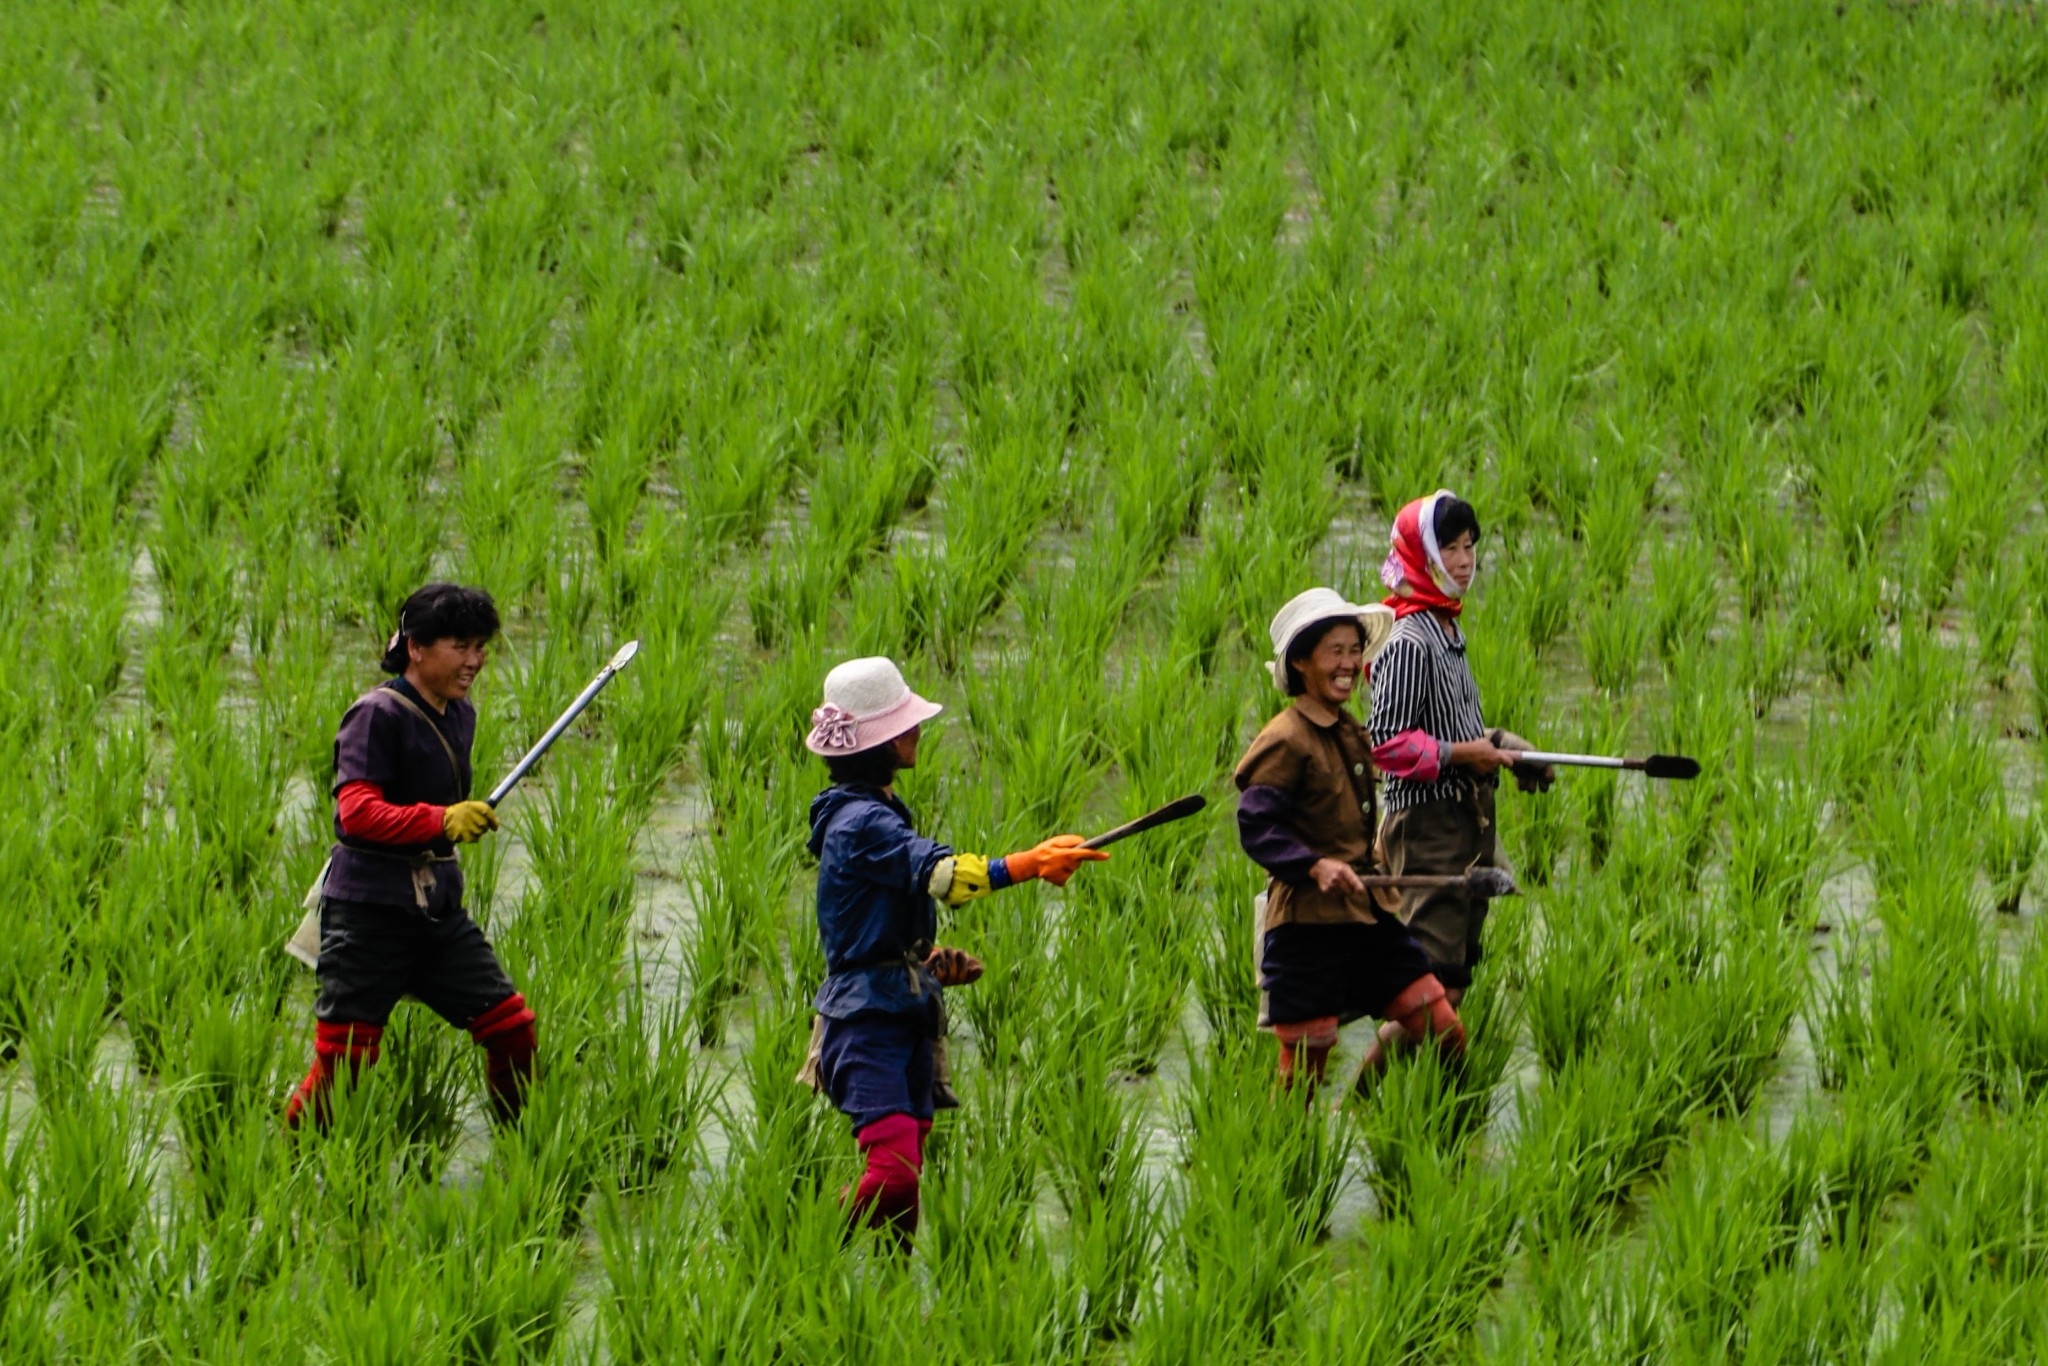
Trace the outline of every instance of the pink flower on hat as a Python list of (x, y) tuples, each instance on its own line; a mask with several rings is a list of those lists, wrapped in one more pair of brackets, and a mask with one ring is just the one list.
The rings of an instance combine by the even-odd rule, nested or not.
[(837, 706), (826, 704), (814, 710), (811, 716), (812, 726), (807, 742), (811, 749), (831, 752), (852, 753), (858, 750), (858, 724), (856, 718)]

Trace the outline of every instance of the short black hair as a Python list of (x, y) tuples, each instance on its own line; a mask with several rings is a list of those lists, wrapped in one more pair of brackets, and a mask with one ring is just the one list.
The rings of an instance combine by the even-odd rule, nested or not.
[(1298, 666), (1312, 654), (1333, 629), (1347, 626), (1357, 631), (1362, 646), (1366, 637), (1363, 627), (1357, 616), (1345, 615), (1318, 620), (1297, 634), (1289, 645), (1285, 656), (1286, 692), (1289, 697), (1301, 696), (1305, 692), (1306, 684)]
[(825, 761), (833, 784), (886, 788), (890, 786), (901, 766), (894, 742), (884, 742), (850, 755), (826, 756)]
[(1434, 510), (1433, 527), (1436, 544), (1440, 547), (1449, 545), (1462, 534), (1469, 532), (1476, 544), (1482, 533), (1475, 508), (1463, 499), (1450, 495), (1439, 500)]
[(491, 596), (484, 589), (439, 582), (423, 586), (408, 597), (400, 611), (398, 631), (380, 663), (389, 672), (402, 674), (410, 663), (406, 642), (411, 641), (426, 645), (447, 638), (487, 640), (495, 637), (500, 628), (500, 618)]

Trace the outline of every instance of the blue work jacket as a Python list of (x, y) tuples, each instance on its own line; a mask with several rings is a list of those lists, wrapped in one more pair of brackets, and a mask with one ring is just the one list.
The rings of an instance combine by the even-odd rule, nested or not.
[(940, 989), (934, 977), (918, 963), (929, 950), (937, 927), (936, 908), (927, 890), (934, 868), (954, 851), (917, 833), (904, 803), (876, 788), (841, 784), (822, 791), (812, 802), (809, 849), (819, 860), (816, 915), (829, 973), (813, 1000), (816, 1011), (827, 1018), (845, 1020), (866, 1014), (936, 1016)]

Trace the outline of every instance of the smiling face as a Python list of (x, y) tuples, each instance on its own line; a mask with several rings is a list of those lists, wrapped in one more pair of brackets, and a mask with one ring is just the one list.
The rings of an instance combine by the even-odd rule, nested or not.
[(1330, 628), (1307, 656), (1295, 664), (1303, 681), (1303, 694), (1334, 709), (1341, 709), (1350, 702), (1363, 668), (1364, 656), (1362, 632), (1355, 624), (1345, 623)]
[(1476, 539), (1469, 531), (1462, 532), (1450, 542), (1439, 547), (1439, 557), (1447, 574), (1457, 586), (1461, 594), (1470, 588), (1476, 569)]
[(412, 640), (407, 641), (409, 664), (405, 676), (436, 708), (444, 707), (448, 701), (467, 697), (476, 676), (487, 662), (488, 639), (444, 637), (425, 644)]

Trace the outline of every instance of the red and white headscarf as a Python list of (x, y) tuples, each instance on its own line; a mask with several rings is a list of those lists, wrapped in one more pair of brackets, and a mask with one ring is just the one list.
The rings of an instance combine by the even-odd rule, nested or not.
[(1461, 590), (1445, 569), (1435, 534), (1435, 514), (1440, 501), (1456, 496), (1448, 490), (1441, 489), (1426, 497), (1409, 502), (1396, 516), (1390, 535), (1391, 549), (1380, 570), (1382, 580), (1392, 592), (1383, 602), (1400, 617), (1435, 608), (1454, 616), (1462, 612)]

